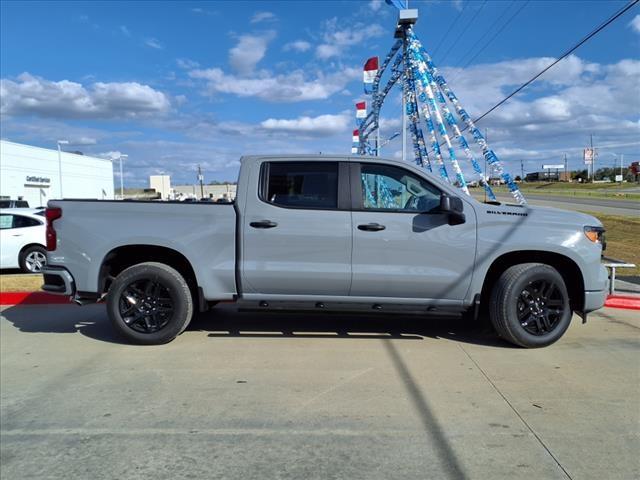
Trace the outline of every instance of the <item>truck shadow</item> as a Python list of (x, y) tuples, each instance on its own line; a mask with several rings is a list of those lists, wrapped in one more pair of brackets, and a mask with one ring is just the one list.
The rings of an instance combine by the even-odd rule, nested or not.
[[(308, 338), (379, 339), (393, 339), (416, 341), (428, 339), (445, 339), (471, 344), (505, 348), (514, 348), (509, 344), (501, 340), (482, 319), (475, 323), (455, 316), (438, 316), (374, 314), (361, 314), (326, 312), (319, 313), (311, 312), (288, 313), (282, 312), (252, 312), (240, 311), (233, 305), (224, 305), (202, 314), (197, 315), (188, 327), (187, 331), (206, 333), (209, 339), (236, 337), (283, 338)], [(104, 305), (91, 305), (80, 308), (74, 305), (28, 305), (5, 308), (1, 315), (21, 332), (32, 333), (80, 334), (98, 341), (119, 344), (127, 344), (113, 330), (107, 317)]]
[(503, 341), (498, 337), (486, 321), (479, 319), (475, 322), (453, 315), (429, 315), (387, 314), (375, 313), (371, 314), (309, 311), (309, 312), (242, 311), (230, 306), (223, 306), (197, 316), (186, 330), (208, 332), (208, 337), (213, 339), (234, 337), (255, 338), (313, 338), (378, 339), (423, 340), (428, 338), (435, 339), (447, 339), (472, 344), (506, 348), (514, 348), (511, 344)]

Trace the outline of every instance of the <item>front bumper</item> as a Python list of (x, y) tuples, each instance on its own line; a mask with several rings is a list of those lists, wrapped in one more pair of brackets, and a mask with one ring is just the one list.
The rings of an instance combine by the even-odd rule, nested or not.
[(41, 289), (49, 293), (66, 296), (73, 296), (76, 292), (75, 282), (71, 274), (64, 267), (46, 266), (41, 270), (44, 278), (44, 283)]
[(585, 294), (584, 306), (583, 309), (584, 313), (588, 313), (601, 308), (604, 306), (608, 293), (608, 289), (605, 288), (604, 290), (594, 291), (586, 291)]

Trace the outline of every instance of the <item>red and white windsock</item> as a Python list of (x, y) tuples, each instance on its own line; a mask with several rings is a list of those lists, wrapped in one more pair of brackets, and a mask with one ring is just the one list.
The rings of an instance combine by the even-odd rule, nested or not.
[(366, 118), (367, 115), (366, 110), (366, 102), (362, 102), (356, 103), (356, 118), (358, 119), (362, 119)]
[(364, 93), (368, 94), (372, 93), (374, 80), (378, 72), (378, 56), (372, 57), (367, 60), (364, 66), (363, 74), (364, 88)]
[(352, 142), (355, 143), (359, 143), (359, 130), (357, 129), (355, 130), (353, 130), (352, 138)]

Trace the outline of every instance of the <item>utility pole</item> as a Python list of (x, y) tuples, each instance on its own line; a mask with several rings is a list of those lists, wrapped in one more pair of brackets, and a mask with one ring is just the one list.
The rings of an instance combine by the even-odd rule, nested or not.
[(595, 182), (595, 164), (596, 156), (595, 151), (593, 147), (593, 136), (591, 133), (590, 138), (590, 146), (592, 154), (591, 173), (592, 173), (591, 177), (592, 181), (592, 183)]
[(524, 170), (523, 161), (521, 158), (521, 181), (524, 181)]
[(203, 176), (201, 172), (201, 168), (199, 164), (198, 166), (198, 180), (200, 184), (201, 195), (201, 199), (205, 198), (204, 197), (203, 180)]
[(624, 180), (623, 171), (623, 160), (624, 154), (620, 154), (620, 166), (621, 184)]
[(565, 152), (564, 157), (564, 163), (565, 179), (567, 179), (567, 181), (570, 181), (570, 176), (568, 173), (568, 167), (567, 156)]

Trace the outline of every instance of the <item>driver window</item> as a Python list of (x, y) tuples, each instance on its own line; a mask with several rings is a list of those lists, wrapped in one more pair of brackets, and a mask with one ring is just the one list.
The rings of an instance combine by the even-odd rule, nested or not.
[(364, 210), (388, 210), (404, 212), (415, 212), (424, 213), (437, 211), (440, 204), (440, 191), (432, 185), (404, 169), (387, 165), (369, 164), (361, 164), (361, 179)]

